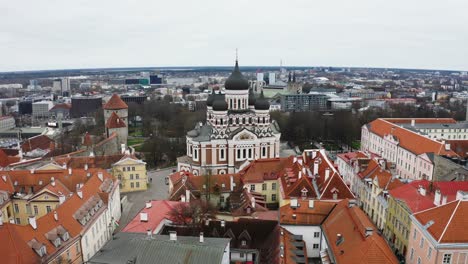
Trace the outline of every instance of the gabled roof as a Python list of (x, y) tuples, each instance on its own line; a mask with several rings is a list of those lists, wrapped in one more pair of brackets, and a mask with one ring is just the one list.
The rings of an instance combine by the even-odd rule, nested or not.
[(103, 108), (106, 110), (113, 110), (128, 109), (128, 105), (122, 100), (118, 94), (113, 94), (111, 98), (109, 100), (104, 106)]
[[(128, 232), (145, 233), (149, 230), (153, 231), (162, 224), (165, 219), (170, 220), (170, 211), (177, 205), (183, 203), (176, 201), (168, 201), (164, 200), (158, 201), (154, 200), (150, 201), (151, 205), (151, 208), (143, 208), (124, 228), (121, 232)], [(147, 213), (147, 221), (140, 221), (140, 213)]]
[(286, 163), (288, 162), (289, 158), (272, 158), (268, 159), (264, 159), (254, 160), (239, 173), (242, 175), (242, 179), (244, 183), (259, 183), (265, 180), (276, 180), (279, 176), (280, 171), (284, 168)]
[(3, 263), (12, 264), (37, 263), (41, 263), (39, 256), (34, 253), (28, 245), (27, 242), (22, 239), (16, 230), (16, 225), (8, 223), (4, 223), (3, 225), (0, 225), (0, 255)]
[(54, 144), (54, 141), (47, 136), (45, 135), (39, 135), (26, 139), (21, 145), (21, 149), (22, 147), (23, 152), (29, 152), (38, 148), (44, 150), (50, 149), (52, 144)]
[[(376, 134), (382, 138), (387, 135), (391, 135), (397, 138), (400, 146), (409, 151), (417, 155), (425, 153), (434, 153), (439, 155), (454, 156), (458, 156), (455, 152), (450, 149), (446, 150), (445, 145), (441, 142), (428, 138), (408, 129), (402, 127), (396, 124), (400, 121), (407, 121), (400, 119), (385, 119), (379, 118), (369, 123), (370, 131)], [(417, 119), (416, 123), (427, 122), (438, 122), (434, 119)], [(408, 122), (411, 122), (411, 119), (408, 119)]]
[(337, 154), (337, 158), (339, 158), (346, 162), (348, 164), (350, 164), (351, 161), (355, 159), (366, 158), (368, 158), (366, 154), (364, 152), (358, 151), (357, 152), (353, 152), (343, 153)]
[(457, 200), (449, 203), (414, 214), (414, 217), (424, 226), (428, 226), (427, 231), (431, 234), (434, 239), (440, 243), (468, 243), (468, 231), (467, 227), (468, 223), (467, 217), (468, 213), (468, 201), (464, 200)]
[[(279, 221), (281, 225), (315, 225), (319, 226), (324, 221), (336, 204), (336, 201), (305, 200), (298, 199), (298, 206), (294, 207), (289, 204), (285, 205), (280, 208), (279, 217)], [(309, 207), (310, 203), (312, 203), (313, 207)]]
[(138, 164), (145, 164), (147, 163), (135, 157), (135, 155), (131, 154), (124, 154), (121, 159), (112, 165), (119, 165), (125, 162), (130, 160), (131, 161)]
[(339, 201), (321, 226), (329, 246), (337, 263), (364, 264), (372, 264), (376, 263), (383, 264), (395, 264), (399, 263), (392, 251), (382, 236), (377, 233), (377, 229), (363, 211), (356, 206), (350, 206), (348, 199)]
[(115, 112), (112, 112), (111, 116), (109, 118), (106, 123), (106, 128), (112, 129), (113, 128), (121, 128), (126, 127), (126, 125), (123, 119), (118, 116)]

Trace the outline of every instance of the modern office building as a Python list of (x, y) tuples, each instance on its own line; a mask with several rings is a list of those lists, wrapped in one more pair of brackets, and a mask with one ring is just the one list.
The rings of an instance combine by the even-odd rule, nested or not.
[(81, 96), (79, 97), (72, 97), (71, 102), (72, 102), (72, 106), (70, 112), (71, 117), (74, 118), (84, 117), (91, 116), (97, 111), (102, 108), (102, 98), (100, 97), (85, 96)]
[(282, 95), (280, 100), (281, 104), (281, 109), (286, 112), (303, 112), (319, 110), (327, 110), (327, 104), (328, 96), (324, 94), (285, 94), (287, 95)]

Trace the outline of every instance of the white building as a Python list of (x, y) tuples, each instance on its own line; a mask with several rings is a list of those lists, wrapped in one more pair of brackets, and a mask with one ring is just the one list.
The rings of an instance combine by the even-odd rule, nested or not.
[(32, 114), (34, 118), (48, 118), (50, 114), (49, 111), (53, 106), (54, 106), (52, 101), (40, 101), (38, 102), (34, 102), (32, 105)]
[(0, 119), (0, 130), (4, 130), (9, 129), (16, 127), (15, 123), (15, 119), (13, 117), (9, 116), (1, 116)]
[(270, 106), (269, 102), (264, 98), (263, 93), (257, 98), (251, 89), (249, 93), (249, 83), (240, 72), (237, 61), (234, 70), (225, 83), (225, 93), (213, 91), (207, 100), (207, 120), (205, 124), (199, 123), (194, 130), (188, 132), (186, 137), (187, 149), (187, 155), (178, 158), (178, 170), (191, 171), (195, 176), (207, 173), (218, 174), (233, 173), (237, 172), (251, 160), (263, 158), (272, 158), (279, 157), (280, 145), (280, 135), (279, 128), (275, 122), (270, 120), (269, 110)]

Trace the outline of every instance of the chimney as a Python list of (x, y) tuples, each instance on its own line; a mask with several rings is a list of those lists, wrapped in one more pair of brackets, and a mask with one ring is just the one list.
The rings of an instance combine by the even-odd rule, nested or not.
[(65, 163), (63, 163), (62, 166), (63, 169), (67, 169), (67, 164)]
[(38, 229), (37, 228), (36, 217), (34, 216), (30, 216), (28, 219), (29, 223), (34, 230)]
[(141, 214), (140, 212), (140, 221), (143, 222), (148, 222), (148, 214), (146, 212), (142, 212)]
[(121, 153), (124, 154), (126, 149), (126, 145), (125, 144), (121, 144)]
[(415, 119), (412, 119), (411, 122), (411, 126), (413, 126), (414, 128), (415, 124)]
[(65, 195), (61, 194), (59, 196), (59, 204), (63, 204), (64, 203), (66, 199)]
[(442, 198), (442, 205), (445, 205), (447, 202), (447, 197), (445, 194)]
[(88, 165), (87, 162), (84, 166), (84, 170), (88, 170)]
[(81, 191), (80, 189), (76, 191), (76, 192), (80, 199), (84, 198), (83, 197), (82, 189)]
[(365, 236), (367, 237), (372, 235), (373, 233), (373, 228), (371, 227), (366, 227), (365, 232)]
[(467, 195), (464, 191), (458, 190), (456, 196), (456, 200), (465, 200), (467, 199)]
[(221, 220), (221, 227), (223, 227), (224, 229), (225, 225), (225, 221), (223, 220)]
[(177, 235), (176, 231), (170, 231), (169, 233), (170, 241), (177, 241)]
[(55, 221), (58, 221), (58, 215), (56, 211), (54, 211), (54, 217)]
[(230, 191), (233, 192), (234, 190), (234, 178), (232, 174), (230, 177)]
[(251, 204), (252, 208), (255, 208), (256, 206), (256, 202), (254, 197), (252, 197), (251, 200)]
[(427, 195), (426, 194), (426, 189), (422, 186), (420, 185), (418, 188), (418, 192), (423, 196)]
[(434, 199), (434, 205), (439, 206), (441, 202), (441, 193), (439, 189), (438, 188), (435, 192)]
[(68, 174), (71, 175), (72, 173), (72, 168), (68, 168)]
[(146, 204), (146, 209), (148, 209), (152, 207), (152, 202), (151, 201), (147, 201)]
[(328, 166), (325, 170), (325, 181), (327, 181), (330, 175), (330, 169)]
[(319, 161), (317, 160), (314, 161), (313, 170), (313, 175), (317, 175), (318, 173), (319, 165)]
[(51, 185), (54, 186), (56, 185), (54, 180), (53, 182), (52, 180)]
[(302, 171), (299, 171), (298, 178), (299, 179), (303, 178), (302, 177)]
[(103, 173), (102, 172), (98, 172), (98, 177), (102, 182), (103, 180)]
[(34, 168), (30, 170), (30, 173), (33, 174), (35, 173), (35, 169)]
[(151, 229), (147, 229), (147, 234), (148, 238), (152, 239), (150, 238), (152, 238), (152, 233)]
[(187, 189), (186, 192), (186, 196), (185, 194), (186, 198), (185, 198), (187, 203), (191, 202), (190, 201), (190, 199), (191, 191)]
[(314, 208), (314, 200), (309, 200), (309, 208), (312, 209)]
[(199, 238), (199, 242), (202, 243), (204, 243), (204, 236), (203, 232), (200, 232)]
[(6, 175), (2, 175), (2, 179), (5, 183), (7, 180), (7, 176)]

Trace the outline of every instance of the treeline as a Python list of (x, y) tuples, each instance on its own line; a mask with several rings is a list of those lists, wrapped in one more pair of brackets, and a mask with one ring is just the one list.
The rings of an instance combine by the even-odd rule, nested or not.
[(281, 140), (290, 142), (300, 147), (310, 147), (311, 142), (322, 142), (333, 141), (350, 146), (360, 139), (361, 129), (362, 125), (366, 124), (378, 118), (454, 118), (457, 120), (463, 120), (465, 115), (465, 111), (462, 103), (445, 108), (430, 108), (426, 106), (419, 107), (407, 105), (395, 105), (388, 109), (374, 108), (370, 108), (364, 111), (353, 110), (325, 112), (295, 112), (291, 113), (275, 112), (271, 114), (272, 118), (277, 121), (281, 129)]

